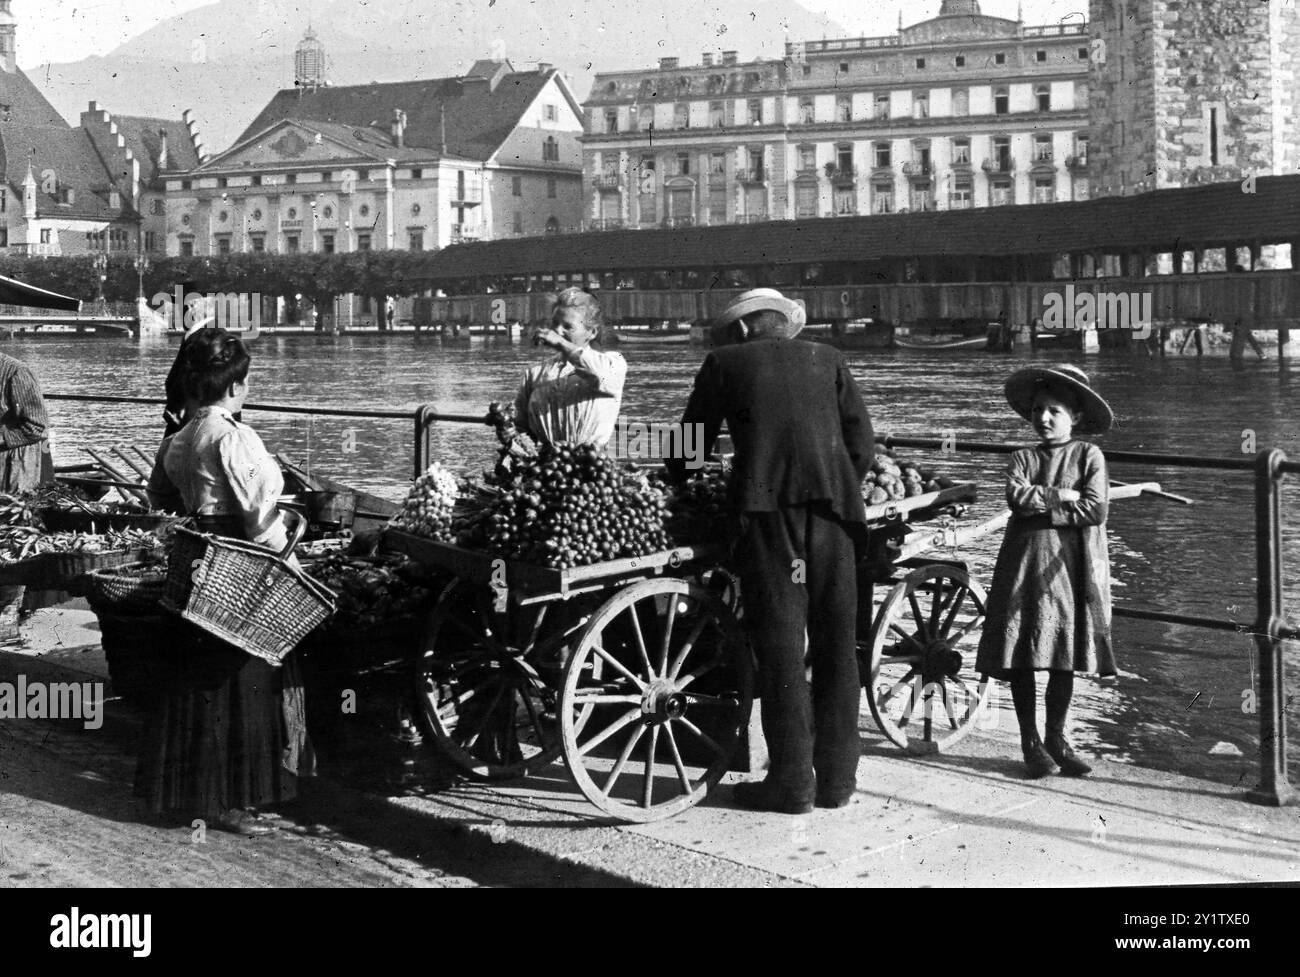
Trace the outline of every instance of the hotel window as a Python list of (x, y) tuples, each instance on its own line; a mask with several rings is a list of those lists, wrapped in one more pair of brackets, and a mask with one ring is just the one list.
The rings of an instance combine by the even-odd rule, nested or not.
[(512, 177), (512, 196), (518, 197), (522, 196), (522, 179), (519, 175)]
[(1050, 203), (1054, 201), (1055, 197), (1055, 180), (1051, 177), (1038, 177), (1034, 179), (1033, 190), (1033, 202), (1038, 203)]
[(262, 174), (253, 174), (251, 184), (253, 186), (262, 186)]
[(557, 181), (555, 177), (547, 177), (547, 198), (554, 199), (557, 195)]
[(523, 217), (522, 212), (516, 211), (513, 213), (512, 226), (512, 233), (519, 235), (523, 235)]
[(1037, 63), (1045, 63), (1047, 60), (1047, 54), (1046, 50), (1040, 50), (1042, 49), (1036, 51), (1036, 55), (1035, 55)]
[(1035, 91), (1038, 111), (1045, 112), (1051, 110), (1051, 91), (1050, 86), (1045, 84), (1037, 86)]
[(1011, 168), (1010, 141), (1009, 137), (997, 137), (992, 140), (993, 158), (997, 170), (1001, 172), (1009, 172)]
[(852, 99), (851, 95), (838, 95), (836, 98), (836, 117), (839, 122), (849, 122), (853, 121), (852, 105)]
[(715, 175), (725, 175), (725, 168), (726, 154), (723, 152), (712, 152), (709, 160), (710, 174)]
[(926, 66), (926, 58), (920, 57), (915, 59), (915, 65), (917, 69), (924, 69)]
[(799, 105), (799, 121), (803, 124), (811, 124), (815, 122), (815, 118), (814, 101), (811, 97), (800, 98)]
[(366, 168), (358, 169), (357, 179), (360, 181), (368, 181), (370, 178), (370, 170)]
[(952, 95), (952, 114), (955, 116), (967, 116), (969, 113), (969, 92), (965, 89), (956, 89)]
[(543, 144), (543, 161), (559, 161), (559, 148), (558, 143), (554, 137), (547, 137)]
[(192, 180), (181, 180), (181, 190), (192, 190)]
[(293, 173), (290, 173), (285, 175), (285, 183), (290, 185), (296, 184), (297, 180), (297, 175)]
[(857, 214), (856, 192), (852, 187), (848, 188), (837, 188), (834, 192), (834, 212), (838, 215), (844, 216)]
[(217, 238), (217, 254), (226, 255), (231, 252), (231, 239), (229, 235), (222, 235)]
[(852, 147), (847, 145), (836, 146), (836, 162), (838, 171), (842, 175), (851, 175), (853, 172)]
[(616, 110), (605, 112), (606, 132), (612, 134), (619, 132), (618, 123), (618, 114)]
[(1004, 180), (994, 181), (990, 184), (990, 205), (1006, 205), (1012, 203), (1011, 190), (1011, 182)]
[(250, 236), (251, 246), (251, 250), (254, 252), (265, 252), (265, 236), (261, 234), (255, 234)]
[(888, 214), (894, 212), (894, 194), (892, 186), (882, 186), (872, 187), (872, 211), (877, 214)]
[(815, 171), (816, 167), (816, 155), (814, 146), (800, 146), (798, 149), (798, 169), (801, 171)]
[(144, 249), (151, 252), (156, 250), (156, 233), (152, 231), (146, 231), (144, 238)]
[(995, 64), (1000, 65), (1004, 65), (1006, 62), (1006, 57), (1005, 53), (1000, 52), (995, 54), (994, 58)]
[(970, 140), (967, 138), (958, 138), (953, 140), (952, 145), (952, 164), (970, 164)]
[(1007, 88), (996, 88), (994, 94), (994, 104), (995, 114), (1008, 114), (1009, 108), (1009, 93)]
[(850, 68), (849, 62), (840, 62), (839, 67), (839, 72), (842, 74), (846, 74), (849, 72)]
[(922, 173), (928, 173), (932, 172), (932, 159), (930, 146), (926, 143), (915, 142), (912, 147), (913, 159), (919, 166)]
[(185, 257), (192, 257), (194, 252), (193, 240), (189, 239), (179, 241), (180, 252), (180, 256)]
[(796, 190), (796, 217), (817, 217), (817, 188), (812, 185), (797, 185)]
[(678, 153), (676, 156), (676, 164), (677, 174), (681, 176), (686, 176), (690, 175), (690, 155), (687, 153)]
[(965, 66), (966, 60), (964, 55), (956, 55), (954, 58), (954, 66), (959, 68)]
[(409, 251), (422, 251), (424, 248), (424, 232), (421, 228), (420, 230), (411, 230), (408, 235)]
[(802, 67), (802, 76), (806, 78), (811, 76), (812, 72), (812, 66), (808, 64), (804, 64)]
[(762, 100), (756, 99), (750, 99), (747, 104), (748, 119), (751, 125), (759, 125), (763, 124)]
[(764, 155), (762, 150), (750, 150), (748, 154), (748, 162), (751, 178), (755, 180), (761, 180), (765, 179), (764, 170)]
[(879, 92), (874, 95), (874, 118), (878, 120), (888, 120), (890, 117), (890, 97), (888, 92)]
[(954, 181), (950, 201), (950, 209), (969, 209), (972, 205), (972, 183), (968, 180)]
[(40, 243), (44, 245), (46, 244), (50, 244), (52, 240), (51, 229), (47, 228), (40, 229)]
[(725, 126), (724, 104), (720, 102), (712, 102), (709, 109), (710, 119), (710, 126), (716, 128)]
[(1034, 157), (1036, 161), (1049, 161), (1053, 159), (1053, 140), (1050, 134), (1038, 135), (1035, 138)]
[(1078, 177), (1073, 182), (1074, 200), (1085, 200), (1089, 199), (1090, 188), (1089, 179), (1086, 177)]
[(1079, 60), (1088, 60), (1089, 56), (1089, 51), (1088, 47), (1081, 47), (1077, 49), (1077, 56)]
[(1086, 166), (1088, 155), (1088, 136), (1080, 134), (1075, 137), (1075, 153), (1080, 163)]
[(331, 254), (335, 253), (335, 235), (332, 233), (324, 233), (321, 238), (322, 244), (322, 253)]
[(674, 110), (674, 124), (676, 128), (681, 129), (689, 128), (689, 104), (684, 102), (675, 103)]
[(7, 189), (3, 188), (0, 188), (0, 213), (5, 213), (7, 209)]
[(887, 168), (892, 166), (891, 144), (887, 143), (877, 143), (874, 147), (874, 151), (875, 167)]
[(929, 183), (914, 185), (911, 190), (910, 206), (913, 211), (926, 211), (934, 209), (931, 194), (931, 188)]
[(913, 94), (913, 116), (916, 118), (925, 118), (929, 116), (929, 102), (928, 91), (918, 91)]
[(285, 241), (286, 249), (286, 253), (298, 253), (300, 249), (300, 241), (298, 235), (286, 235)]
[(359, 233), (357, 237), (357, 251), (370, 251), (371, 247), (372, 237), (370, 233)]
[(654, 111), (652, 106), (641, 106), (638, 113), (640, 129), (644, 131), (653, 130)]

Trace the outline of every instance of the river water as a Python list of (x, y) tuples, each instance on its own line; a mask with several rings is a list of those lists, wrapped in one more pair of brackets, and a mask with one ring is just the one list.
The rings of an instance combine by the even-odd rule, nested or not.
[[(1122, 680), (1088, 707), (1090, 722), (1076, 737), (1113, 757), (1248, 786), (1254, 784), (1259, 725), (1249, 706), (1259, 679), (1253, 641), (1245, 636), (1116, 619), (1115, 636)], [(1115, 605), (1248, 621), (1254, 616), (1253, 498), (1250, 474), (1115, 465), (1111, 477), (1127, 481), (1157, 480), (1166, 490), (1194, 498), (1192, 507), (1149, 498), (1115, 503), (1109, 521)], [(458, 340), (393, 336), (264, 336), (255, 342), (250, 402), (412, 410), (421, 402), (447, 413), (481, 414), (490, 400), (510, 400), (524, 369), (542, 354), (529, 345), (494, 336)], [(1099, 442), (1108, 449), (1241, 458), (1244, 438), (1300, 456), (1300, 373), (1279, 366), (1277, 359), (1234, 366), (1226, 358), (1144, 358), (1057, 352), (1085, 369), (1116, 411), (1117, 427)], [(1027, 362), (1050, 362), (1048, 353), (861, 351), (848, 353), (878, 433), (1030, 443), (1033, 432), (1005, 404), (1000, 390), (1006, 375)], [(412, 421), (282, 416), (250, 411), (246, 415), (272, 450), (364, 488), (399, 500), (412, 473)], [(14, 339), (4, 349), (33, 365), (46, 392), (159, 397), (175, 345), (104, 338), (48, 338)], [(160, 433), (160, 408), (49, 403), (56, 463), (88, 462), (80, 447), (133, 443), (153, 449)], [(703, 354), (694, 346), (624, 347), (630, 365), (622, 412), (632, 420), (669, 421), (678, 417)], [(900, 451), (946, 473), (979, 481), (982, 497), (967, 518), (973, 522), (1002, 508), (1002, 457)], [(435, 457), (463, 471), (481, 471), (495, 453), (489, 428), (445, 423), (436, 429)], [(1286, 533), (1288, 604), (1300, 608), (1300, 526)], [(962, 553), (987, 587), (999, 535), (967, 547)], [(1288, 688), (1300, 694), (1296, 650), (1290, 647)], [(1294, 698), (1288, 710), (1294, 755), (1300, 753)], [(1283, 493), (1284, 513), (1295, 510), (1296, 493)]]

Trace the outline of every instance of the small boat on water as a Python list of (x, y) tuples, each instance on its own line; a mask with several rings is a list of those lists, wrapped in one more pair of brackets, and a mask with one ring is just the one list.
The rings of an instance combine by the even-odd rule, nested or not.
[(643, 345), (674, 344), (685, 344), (691, 342), (691, 331), (687, 329), (675, 329), (673, 330), (650, 330), (634, 332), (620, 332), (616, 330), (610, 330), (609, 337), (612, 342), (620, 344)]
[(893, 347), (911, 350), (934, 351), (946, 351), (964, 349), (984, 349), (988, 347), (988, 338), (983, 336), (960, 339), (920, 342), (902, 339), (896, 336), (893, 339)]

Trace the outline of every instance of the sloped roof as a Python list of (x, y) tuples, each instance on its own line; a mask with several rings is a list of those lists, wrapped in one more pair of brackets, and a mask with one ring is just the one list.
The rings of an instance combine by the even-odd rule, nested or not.
[(164, 172), (183, 171), (196, 167), (199, 162), (188, 127), (183, 121), (157, 118), (112, 115), (127, 146), (140, 163), (142, 179), (149, 185), (160, 175), (157, 165), (160, 146), (159, 129), (167, 133), (168, 165)]
[[(95, 148), (88, 132), (63, 125), (36, 126), (10, 123), (0, 126), (0, 150), (4, 179), (21, 201), (21, 188), (30, 166), (37, 183), (37, 211), (39, 216), (99, 220), (120, 220), (129, 211), (123, 206), (110, 209), (108, 196), (111, 189), (118, 189)], [(52, 171), (60, 187), (68, 187), (75, 191), (73, 204), (59, 204), (54, 196), (41, 191), (46, 171)]]
[[(236, 141), (242, 143), (284, 118), (330, 122), (349, 127), (374, 128), (387, 134), (395, 108), (406, 112), (405, 142), (407, 147), (438, 151), (442, 142), (442, 110), (444, 110), (447, 154), (483, 161), (491, 158), (547, 83), (559, 73), (552, 69), (546, 72), (512, 72), (504, 75), (493, 91), (482, 85), (464, 86), (460, 77), (320, 88), (312, 90), (289, 89), (278, 92)], [(573, 111), (581, 112), (575, 101)]]
[(430, 257), (430, 277), (434, 280), (544, 272), (733, 267), (837, 261), (864, 261), (925, 255), (978, 256), (1144, 249), (1156, 253), (1257, 242), (1274, 243), (1300, 239), (1300, 175), (1258, 178), (1255, 193), (1244, 193), (1240, 181), (1070, 203), (1002, 206), (963, 210), (770, 222), (663, 230), (631, 230), (525, 238), (448, 246)]
[(11, 107), (6, 122), (29, 126), (54, 126), (70, 128), (68, 124), (25, 73), (20, 69), (13, 72), (0, 71), (0, 102)]

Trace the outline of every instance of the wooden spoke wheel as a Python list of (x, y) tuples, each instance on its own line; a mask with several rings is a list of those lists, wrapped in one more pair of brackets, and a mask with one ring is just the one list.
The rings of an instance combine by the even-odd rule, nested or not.
[(881, 730), (895, 745), (925, 751), (940, 750), (955, 743), (968, 733), (991, 695), (990, 683), (974, 672), (974, 661), (985, 617), (986, 596), (982, 587), (963, 570), (938, 564), (914, 570), (890, 590), (878, 613), (871, 633), (866, 686), (870, 709)]
[(546, 628), (550, 604), (517, 611), (510, 617), (493, 613), (488, 589), (456, 578), (444, 589), (425, 624), (417, 681), (418, 698), (437, 745), (446, 756), (471, 776), (492, 781), (519, 777), (554, 761), (561, 751), (555, 689), (561, 671), (563, 642), (568, 634), (564, 628)]
[(660, 578), (629, 585), (607, 601), (588, 623), (567, 666), (559, 705), (565, 759), (580, 790), (597, 808), (624, 821), (645, 822), (671, 816), (699, 802), (726, 771), (748, 721), (753, 699), (754, 667), (750, 647), (733, 615), (717, 596), (687, 579)]

